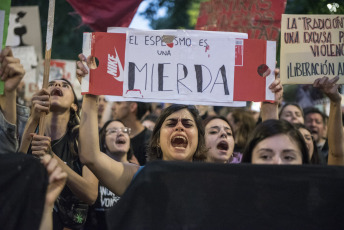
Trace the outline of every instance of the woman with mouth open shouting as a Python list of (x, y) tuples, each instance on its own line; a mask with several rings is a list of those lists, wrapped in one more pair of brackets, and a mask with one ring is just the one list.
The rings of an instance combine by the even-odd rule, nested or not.
[[(154, 128), (148, 152), (148, 160), (160, 159), (160, 160), (192, 162), (193, 161), (203, 161), (205, 158), (205, 153), (204, 130), (197, 110), (194, 106), (180, 105), (172, 105), (164, 110), (158, 119)], [(100, 181), (104, 185), (117, 195), (121, 196), (129, 185), (140, 167), (134, 164), (122, 162), (117, 162), (101, 152), (99, 144), (99, 140), (97, 120), (97, 96), (88, 94), (84, 96), (82, 108), (79, 143), (80, 157), (81, 162), (88, 166)], [(79, 61), (78, 64), (77, 74), (82, 77), (88, 72), (83, 63)], [(92, 69), (95, 65), (91, 56), (87, 58), (87, 65)], [(86, 59), (81, 53), (79, 57), (81, 61), (86, 61)]]
[[(213, 116), (206, 118), (203, 122), (205, 130), (205, 139), (207, 150), (207, 157), (206, 162), (215, 163), (228, 163), (233, 154), (235, 142), (233, 129), (229, 122), (225, 117), (221, 116)], [(283, 94), (283, 88), (278, 78), (279, 70), (275, 68), (275, 75), (277, 79), (268, 87), (275, 95), (276, 101), (272, 102), (268, 102), (262, 103), (261, 110), (261, 114), (263, 121), (277, 117), (277, 108)]]
[(214, 163), (228, 163), (229, 160), (233, 153), (235, 141), (234, 143), (234, 135), (233, 130), (230, 124), (227, 119), (222, 116), (213, 116), (206, 118), (203, 122), (205, 130), (205, 139), (207, 148), (208, 148), (206, 161)]
[[(68, 174), (66, 185), (56, 202), (53, 215), (54, 229), (62, 229), (66, 227), (77, 229), (81, 228), (86, 219), (88, 206), (94, 203), (97, 197), (98, 189), (98, 180), (88, 168), (88, 167), (81, 164), (78, 154), (77, 140), (79, 120), (79, 109), (76, 96), (71, 84), (65, 79), (50, 81), (47, 89), (43, 89), (33, 96), (31, 114), (25, 128), (21, 145), (20, 152), (29, 153), (41, 157), (47, 154), (51, 154), (58, 162), (59, 167)], [(45, 125), (45, 136), (34, 134), (37, 128), (40, 118), (40, 112), (46, 112)]]
[[(200, 116), (194, 106), (178, 105), (172, 105), (164, 110), (158, 119), (152, 134), (152, 139), (149, 145), (148, 156), (148, 160), (154, 160), (158, 159), (172, 161), (183, 161), (187, 162), (198, 161), (204, 161), (206, 158), (206, 149), (204, 137), (204, 129), (202, 125)], [(133, 164), (118, 162), (112, 160), (106, 155), (101, 152), (98, 140), (97, 125), (97, 116), (96, 112), (97, 96), (91, 95), (85, 95), (83, 102), (81, 119), (80, 134), (80, 158), (83, 163), (88, 166), (101, 182), (113, 192), (119, 195), (123, 194), (140, 167)], [(83, 62), (87, 62), (88, 68), (95, 68), (96, 65), (92, 56), (86, 58), (82, 53), (79, 56), (77, 74), (81, 77), (88, 73), (88, 72)], [(282, 90), (282, 87), (279, 80), (275, 80), (271, 85), (270, 88), (280, 99)], [(235, 145), (233, 141), (232, 147)]]
[[(158, 119), (152, 134), (152, 138), (149, 145), (148, 156), (148, 160), (154, 160), (183, 161), (187, 162), (198, 161), (203, 161), (205, 158), (205, 151), (204, 132), (198, 112), (194, 106), (180, 105), (172, 105), (164, 110)], [(112, 159), (107, 155), (101, 152), (98, 139), (96, 106), (97, 100), (97, 96), (91, 95), (85, 95), (83, 101), (83, 107), (81, 119), (79, 143), (80, 155), (81, 162), (89, 167), (103, 184), (113, 192), (119, 196), (123, 194), (140, 167), (134, 164), (116, 161)]]

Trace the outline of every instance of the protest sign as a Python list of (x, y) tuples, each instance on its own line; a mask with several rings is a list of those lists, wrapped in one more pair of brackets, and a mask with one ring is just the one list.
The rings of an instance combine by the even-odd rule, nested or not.
[[(269, 42), (261, 40), (236, 39), (232, 34), (202, 31), (150, 31), (128, 30), (127, 33), (94, 33), (84, 36), (84, 55), (91, 54), (97, 58), (99, 62), (97, 69), (90, 70), (90, 78), (84, 78), (82, 85), (82, 92), (91, 94), (121, 96), (123, 100), (131, 100), (151, 102), (169, 102), (190, 104), (221, 105), (229, 106), (234, 101), (242, 101), (251, 100), (256, 101), (273, 100), (273, 94), (266, 88), (274, 80), (275, 42)], [(269, 66), (264, 72), (264, 77), (259, 76), (256, 69), (263, 64)]]
[(337, 76), (341, 77), (337, 83), (344, 84), (344, 15), (286, 15), (282, 15), (281, 36), (281, 80), (283, 84), (313, 84), (314, 80), (320, 77), (327, 76), (330, 78)]
[(18, 58), (20, 59), (20, 63), (22, 64), (25, 71), (25, 76), (22, 80), (23, 83), (24, 81), (25, 87), (25, 92), (22, 99), (27, 102), (30, 101), (34, 93), (36, 93), (39, 89), (39, 88), (37, 84), (37, 72), (38, 68), (37, 55), (34, 46), (19, 46), (17, 47), (12, 47), (12, 49), (14, 57)]
[(9, 21), (7, 41), (6, 45), (12, 47), (32, 45), (35, 49), (35, 51), (38, 56), (39, 61), (42, 60), (42, 47), (41, 30), (38, 6), (20, 6), (16, 7), (11, 7)]
[(240, 0), (212, 0), (205, 2), (201, 2), (199, 17), (195, 28), (201, 30), (224, 31), (232, 31), (248, 33), (248, 38), (253, 39), (278, 40), (281, 20), (281, 16), (284, 12), (287, 0), (248, 0), (244, 1)]

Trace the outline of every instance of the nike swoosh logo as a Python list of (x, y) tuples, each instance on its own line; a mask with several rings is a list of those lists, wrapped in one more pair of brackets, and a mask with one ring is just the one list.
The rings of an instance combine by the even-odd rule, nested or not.
[(116, 56), (115, 59), (118, 64), (119, 73), (115, 79), (119, 81), (123, 82), (123, 75), (124, 71), (123, 66), (119, 58), (116, 48), (114, 47), (115, 52)]

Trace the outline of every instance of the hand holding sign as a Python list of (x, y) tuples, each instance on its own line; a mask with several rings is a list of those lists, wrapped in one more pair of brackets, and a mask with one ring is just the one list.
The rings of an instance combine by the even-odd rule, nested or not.
[(84, 54), (82, 54), (82, 53), (78, 55), (80, 61), (77, 61), (77, 69), (76, 71), (79, 82), (81, 82), (83, 77), (84, 77), (89, 73), (88, 69), (96, 69), (97, 67), (95, 60), (96, 59), (92, 56), (88, 56), (87, 59)]
[(280, 103), (281, 103), (283, 96), (283, 87), (279, 76), (279, 72), (280, 72), (278, 68), (276, 68), (274, 72), (275, 74), (275, 80), (270, 84), (269, 88), (271, 91), (271, 92), (275, 94), (275, 103), (279, 104)]

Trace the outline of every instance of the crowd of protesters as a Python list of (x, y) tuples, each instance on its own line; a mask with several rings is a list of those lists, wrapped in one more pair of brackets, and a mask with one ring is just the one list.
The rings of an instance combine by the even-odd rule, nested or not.
[[(260, 118), (256, 119), (251, 111), (241, 108), (231, 108), (230, 112), (226, 109), (218, 110), (211, 106), (195, 106), (191, 105), (135, 102), (108, 102), (104, 96), (84, 95), (81, 105), (71, 84), (65, 79), (51, 81), (47, 89), (41, 89), (31, 99), (31, 113), (26, 115), (26, 119), (19, 119), (20, 114), (16, 104), (16, 89), (25, 74), (19, 59), (14, 58), (10, 48), (6, 48), (1, 52), (0, 59), (1, 66), (0, 75), (5, 84), (4, 94), (0, 96), (0, 118), (1, 154), (28, 154), (40, 159), (46, 167), (50, 177), (41, 224), (41, 228), (66, 229), (105, 229), (105, 211), (114, 206), (127, 189), (133, 179), (148, 162), (157, 160), (230, 164), (246, 163), (257, 164), (313, 164), (344, 165), (344, 150), (341, 96), (338, 90), (338, 77), (330, 79), (325, 76), (316, 80), (313, 86), (319, 88), (330, 100), (329, 117), (317, 108), (302, 108), (297, 104), (288, 104), (283, 102), (283, 89), (276, 70), (276, 80), (268, 87), (275, 95), (275, 102), (262, 102)], [(85, 65), (93, 60), (80, 54), (78, 64), (77, 74), (81, 79), (87, 72)], [(44, 126), (44, 135), (37, 135), (39, 125)], [(45, 113), (45, 122), (39, 124), (41, 113)], [(26, 127), (20, 131), (19, 127), (24, 127), (23, 121)]]

